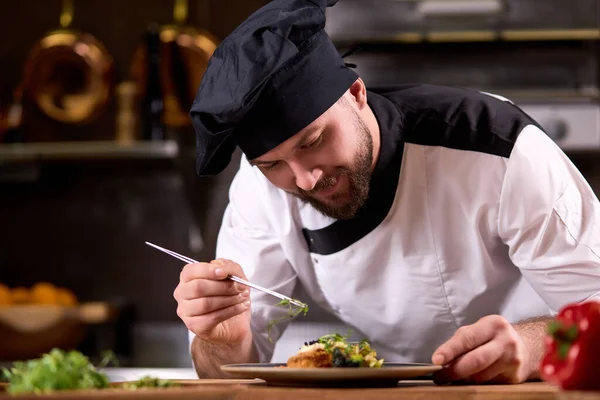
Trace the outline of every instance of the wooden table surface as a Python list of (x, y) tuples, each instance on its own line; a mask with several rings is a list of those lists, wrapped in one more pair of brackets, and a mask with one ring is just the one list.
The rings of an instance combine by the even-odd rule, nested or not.
[[(600, 392), (573, 392), (561, 391), (543, 382), (532, 382), (516, 385), (441, 386), (437, 386), (429, 381), (408, 381), (400, 382), (397, 387), (387, 388), (318, 388), (269, 386), (260, 380), (208, 379), (204, 380), (181, 381), (185, 386), (178, 388), (129, 391), (113, 389), (79, 392), (65, 392), (42, 396), (43, 399), (53, 399), (68, 400), (85, 398), (110, 399), (193, 400), (201, 399), (220, 400), (240, 399), (271, 400), (290, 399), (361, 400), (365, 399), (372, 400), (406, 399), (411, 400), (453, 400), (458, 399), (479, 400), (508, 400), (512, 399), (531, 400), (600, 400)], [(40, 399), (39, 396), (20, 396), (16, 399)], [(0, 399), (13, 397), (5, 394), (0, 394)]]

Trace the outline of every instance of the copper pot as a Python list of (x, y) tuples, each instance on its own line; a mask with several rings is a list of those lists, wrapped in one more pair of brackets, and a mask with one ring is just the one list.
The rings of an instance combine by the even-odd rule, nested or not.
[[(188, 0), (174, 0), (174, 23), (160, 28), (161, 47), (160, 52), (160, 79), (163, 96), (164, 110), (163, 121), (167, 126), (176, 127), (183, 127), (192, 125), (188, 113), (210, 59), (220, 41), (210, 32), (185, 25), (188, 13)], [(147, 76), (146, 65), (146, 52), (144, 46), (140, 46), (133, 55), (131, 67), (131, 74), (138, 87), (137, 92), (140, 97), (144, 96)]]
[(114, 86), (114, 60), (102, 43), (90, 34), (69, 29), (73, 16), (73, 0), (63, 0), (63, 7), (60, 19), (61, 28), (47, 34), (34, 45), (25, 65), (22, 89), (24, 96), (39, 107), (42, 112), (52, 119), (65, 123), (80, 124), (89, 122), (101, 114), (111, 98)]

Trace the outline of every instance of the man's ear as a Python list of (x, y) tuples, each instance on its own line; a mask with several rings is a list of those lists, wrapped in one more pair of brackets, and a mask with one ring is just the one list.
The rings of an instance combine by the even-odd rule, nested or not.
[(350, 87), (348, 91), (350, 92), (352, 102), (355, 104), (359, 111), (360, 111), (367, 106), (367, 96), (366, 87), (364, 83), (361, 78), (358, 78)]

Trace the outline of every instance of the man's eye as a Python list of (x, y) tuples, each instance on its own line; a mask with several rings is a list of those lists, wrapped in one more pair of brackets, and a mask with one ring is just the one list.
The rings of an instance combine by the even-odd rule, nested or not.
[(319, 135), (316, 139), (310, 142), (303, 145), (302, 148), (306, 149), (307, 148), (311, 148), (316, 146), (321, 142), (322, 136), (323, 135)]
[(263, 164), (262, 167), (266, 170), (271, 170), (277, 166), (278, 165), (278, 161), (267, 164)]

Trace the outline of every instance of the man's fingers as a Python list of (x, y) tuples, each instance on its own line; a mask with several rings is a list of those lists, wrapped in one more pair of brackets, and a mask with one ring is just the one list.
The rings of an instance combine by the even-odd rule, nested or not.
[(491, 341), (465, 354), (454, 362), (452, 366), (453, 372), (459, 379), (467, 377), (480, 372), (486, 369), (503, 356), (504, 350), (501, 343), (497, 341)]
[(180, 281), (187, 282), (197, 279), (201, 279), (222, 280), (227, 278), (227, 276), (236, 276), (246, 280), (245, 275), (240, 265), (232, 261), (219, 259), (220, 260), (215, 260), (210, 263), (194, 263), (185, 265), (180, 274)]
[(472, 375), (469, 380), (476, 384), (489, 382), (493, 380), (510, 368), (503, 359), (498, 359), (494, 363), (484, 370)]
[(439, 365), (443, 365), (448, 363), (466, 353), (492, 340), (498, 331), (495, 319), (491, 317), (485, 317), (471, 325), (460, 327), (451, 338), (439, 347), (432, 356), (432, 363)]
[(197, 335), (201, 336), (206, 333), (211, 332), (218, 325), (223, 322), (239, 315), (249, 309), (251, 301), (247, 300), (246, 301), (218, 310), (212, 312), (201, 316), (186, 318), (185, 322), (188, 329)]
[(503, 357), (503, 346), (497, 341), (491, 341), (457, 358), (451, 362), (436, 376), (435, 381), (441, 383), (450, 382), (470, 377), (481, 372), (486, 370)]
[[(221, 265), (212, 265), (208, 263), (194, 263), (192, 264), (188, 264), (184, 266), (180, 274), (180, 282), (187, 282), (198, 279), (203, 279), (220, 280), (224, 279), (228, 276), (223, 273)], [(219, 269), (219, 273), (217, 274), (217, 269)]]
[(199, 298), (186, 301), (181, 303), (177, 309), (177, 313), (180, 318), (196, 317), (208, 314), (212, 312), (226, 308), (248, 300), (249, 296), (249, 292), (247, 291), (233, 296), (216, 296)]
[(179, 285), (174, 292), (174, 296), (176, 300), (189, 300), (214, 296), (234, 296), (249, 289), (241, 285), (239, 287), (235, 285), (235, 282), (229, 280), (223, 281), (217, 281), (202, 279), (197, 279)]

